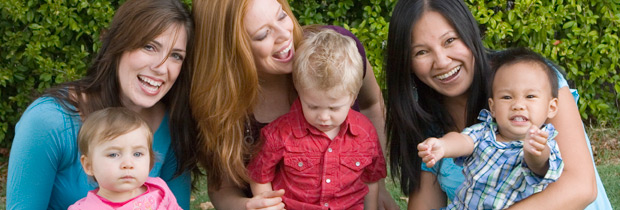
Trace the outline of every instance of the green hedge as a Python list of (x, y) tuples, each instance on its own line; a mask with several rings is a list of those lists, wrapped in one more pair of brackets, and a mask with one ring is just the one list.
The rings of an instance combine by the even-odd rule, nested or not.
[[(581, 95), (580, 110), (583, 118), (591, 123), (615, 126), (620, 125), (619, 103), (620, 91), (620, 76), (616, 75), (619, 54), (618, 35), (620, 19), (620, 0), (593, 0), (589, 1), (563, 0), (544, 1), (538, 0), (501, 1), (497, 0), (466, 0), (485, 32), (485, 45), (491, 48), (499, 49), (511, 46), (528, 46), (564, 67), (573, 86), (578, 88)], [(115, 10), (122, 1), (102, 0), (66, 0), (62, 1), (42, 0), (1, 0), (0, 8), (0, 147), (8, 146), (13, 137), (15, 124), (29, 103), (46, 88), (63, 82), (80, 78), (100, 45), (99, 36), (111, 19)], [(367, 54), (382, 88), (384, 59), (383, 51), (386, 44), (390, 14), (396, 0), (288, 0), (301, 24), (330, 24), (344, 26), (357, 35), (366, 47)], [(182, 0), (189, 4), (192, 0)]]
[(618, 35), (620, 31), (620, 0), (551, 0), (489, 1), (467, 0), (474, 15), (481, 25), (486, 29), (484, 44), (493, 49), (499, 49), (511, 46), (525, 46), (529, 47), (561, 65), (565, 70), (573, 88), (577, 88), (581, 97), (579, 101), (580, 112), (583, 119), (590, 124), (598, 126), (620, 126), (619, 102), (620, 94), (620, 77), (617, 73), (618, 69), (618, 61), (620, 57)]
[(25, 109), (40, 92), (51, 86), (67, 81), (79, 78), (86, 72), (86, 68), (94, 53), (100, 45), (98, 38), (101, 31), (107, 24), (111, 18), (118, 4), (105, 0), (90, 2), (73, 0), (65, 1), (12, 0), (1, 0), (0, 5), (0, 102), (0, 145), (6, 145), (12, 140), (14, 132), (14, 126)]

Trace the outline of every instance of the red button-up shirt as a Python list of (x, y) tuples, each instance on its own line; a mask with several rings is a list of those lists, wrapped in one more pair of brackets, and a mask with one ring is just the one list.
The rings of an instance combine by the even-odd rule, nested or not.
[(287, 209), (363, 209), (364, 197), (368, 192), (367, 183), (373, 183), (386, 176), (386, 167), (381, 148), (375, 128), (365, 116), (355, 110), (350, 110), (346, 119), (342, 124), (338, 135), (332, 140), (325, 134), (308, 123), (304, 117), (299, 99), (294, 102), (289, 113), (282, 116), (265, 127), (261, 131), (261, 137), (264, 142), (260, 152), (253, 158), (248, 167), (251, 178), (257, 182), (262, 183), (272, 182), (273, 190), (285, 189), (283, 200)]

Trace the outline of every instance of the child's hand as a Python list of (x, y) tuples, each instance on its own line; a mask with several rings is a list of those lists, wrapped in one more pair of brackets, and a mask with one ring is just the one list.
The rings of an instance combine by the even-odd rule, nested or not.
[(524, 140), (524, 152), (529, 153), (532, 155), (537, 156), (541, 156), (543, 151), (547, 148), (547, 139), (549, 135), (546, 131), (541, 130), (533, 124), (530, 129), (528, 131)]
[(284, 189), (281, 189), (277, 191), (270, 191), (264, 192), (258, 195), (256, 195), (248, 201), (247, 201), (246, 205), (246, 209), (258, 210), (259, 209), (275, 209), (273, 210), (285, 209), (285, 206), (283, 202), (281, 197), (284, 195)]
[(431, 138), (426, 139), (423, 143), (418, 144), (417, 148), (419, 152), (418, 151), (419, 158), (420, 156), (425, 163), (426, 163), (427, 167), (433, 167), (437, 161), (444, 157), (445, 152), (440, 140), (436, 138)]

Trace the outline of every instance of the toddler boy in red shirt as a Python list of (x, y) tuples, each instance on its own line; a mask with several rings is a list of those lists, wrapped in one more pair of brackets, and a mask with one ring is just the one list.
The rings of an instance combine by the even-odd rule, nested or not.
[(283, 200), (287, 209), (368, 209), (377, 209), (378, 181), (386, 176), (386, 166), (376, 131), (370, 120), (360, 113), (351, 109), (363, 81), (363, 63), (354, 41), (332, 30), (323, 30), (315, 33), (308, 34), (297, 50), (294, 60), (293, 81), (299, 97), (293, 104), (289, 112), (274, 121), (260, 131), (263, 144), (259, 153), (255, 155), (248, 166), (249, 174), (254, 181), (251, 185), (252, 193), (256, 195), (266, 191), (285, 189)]

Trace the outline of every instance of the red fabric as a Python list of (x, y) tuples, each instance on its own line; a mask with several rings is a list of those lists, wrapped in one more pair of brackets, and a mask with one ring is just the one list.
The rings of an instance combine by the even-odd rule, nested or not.
[(337, 136), (331, 141), (327, 135), (311, 125), (304, 119), (299, 98), (292, 106), (290, 112), (274, 121), (261, 130), (261, 138), (264, 142), (260, 152), (253, 158), (248, 167), (251, 178), (257, 182), (262, 183), (272, 182), (273, 190), (286, 189), (283, 199), (287, 209), (363, 209), (364, 196), (369, 192), (366, 183), (373, 183), (386, 176), (386, 167), (377, 134), (375, 128), (365, 116), (351, 109)]

